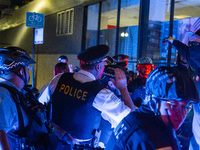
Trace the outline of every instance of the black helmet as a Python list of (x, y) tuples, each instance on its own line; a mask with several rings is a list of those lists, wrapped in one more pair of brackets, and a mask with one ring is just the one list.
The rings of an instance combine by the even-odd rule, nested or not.
[(26, 51), (18, 47), (9, 47), (1, 49), (0, 50), (0, 71), (11, 71), (16, 68), (20, 66), (28, 66), (30, 64), (34, 64), (35, 62)]
[(179, 101), (188, 101), (196, 103), (200, 102), (199, 101), (199, 96), (198, 91), (194, 82), (190, 76), (183, 72), (179, 69), (176, 67), (159, 67), (158, 69), (154, 69), (149, 75), (146, 82), (146, 88), (145, 88), (147, 96), (151, 96), (156, 98), (167, 99), (171, 99)]

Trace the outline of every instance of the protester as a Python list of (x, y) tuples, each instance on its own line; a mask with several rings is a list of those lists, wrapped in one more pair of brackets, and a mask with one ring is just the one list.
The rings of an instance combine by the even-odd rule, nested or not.
[[(66, 73), (58, 75), (51, 81), (48, 87), (44, 92), (40, 98), (40, 102), (51, 102), (50, 99), (52, 100), (52, 120), (63, 129), (68, 133), (81, 144), (90, 143), (93, 138), (92, 131), (96, 130), (97, 132), (100, 122), (101, 116), (106, 120), (110, 122), (115, 129), (118, 124), (130, 111), (134, 110), (134, 106), (128, 92), (127, 87), (127, 82), (126, 77), (124, 73), (121, 69), (115, 69), (115, 80), (111, 79), (115, 86), (119, 89), (121, 93), (122, 101), (108, 89), (104, 88), (100, 81), (103, 71), (104, 71), (105, 57), (108, 53), (109, 47), (105, 45), (99, 45), (97, 46), (91, 47), (79, 53), (77, 58), (81, 61), (80, 71), (74, 74), (70, 73)], [(60, 149), (64, 148), (67, 149), (67, 145), (63, 145)], [(94, 145), (93, 141), (91, 146), (95, 147), (98, 145)]]
[(110, 139), (106, 149), (111, 150), (139, 150), (137, 149), (146, 150), (165, 149), (172, 150), (176, 150), (180, 149), (179, 143), (176, 136), (175, 131), (180, 127), (191, 108), (191, 104), (199, 102), (198, 92), (194, 82), (187, 74), (183, 74), (179, 69), (170, 67), (159, 67), (158, 69), (154, 69), (148, 76), (146, 83), (146, 92), (145, 103), (140, 108), (133, 112), (128, 115), (122, 120), (115, 130), (111, 138)]

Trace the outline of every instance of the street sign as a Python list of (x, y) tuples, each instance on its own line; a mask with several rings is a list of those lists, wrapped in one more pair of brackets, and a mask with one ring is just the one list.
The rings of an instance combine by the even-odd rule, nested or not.
[(27, 27), (38, 28), (43, 28), (44, 26), (44, 14), (42, 13), (36, 13), (30, 12), (26, 12), (26, 25)]
[(44, 32), (44, 28), (38, 28), (36, 29), (35, 30), (35, 37), (34, 35), (35, 39), (34, 40), (34, 44), (43, 44), (43, 38)]

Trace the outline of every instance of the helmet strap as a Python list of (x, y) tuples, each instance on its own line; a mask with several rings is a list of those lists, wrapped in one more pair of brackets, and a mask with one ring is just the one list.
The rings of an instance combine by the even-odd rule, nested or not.
[(166, 108), (165, 111), (166, 111), (168, 118), (168, 124), (171, 129), (174, 128), (172, 123), (168, 112)]

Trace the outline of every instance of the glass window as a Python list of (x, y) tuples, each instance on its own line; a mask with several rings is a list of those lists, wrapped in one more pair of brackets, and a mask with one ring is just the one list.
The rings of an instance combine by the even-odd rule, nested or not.
[(99, 7), (99, 3), (91, 5), (88, 6), (88, 15), (87, 24), (86, 39), (86, 48), (97, 45), (97, 41), (98, 25)]
[[(162, 44), (162, 40), (167, 37), (169, 36), (169, 32), (170, 22), (169, 23), (170, 17), (170, 9), (171, 3), (170, 5), (171, 0), (158, 0), (160, 1), (154, 0), (150, 0), (149, 18), (148, 33), (147, 49), (145, 51), (146, 56), (152, 58), (153, 62), (156, 64), (166, 64), (168, 60), (168, 44)], [(171, 62), (169, 63), (174, 63), (176, 56), (176, 51), (173, 47), (171, 50)], [(176, 26), (176, 24), (173, 25)]]
[(118, 54), (124, 54), (129, 56), (128, 62), (129, 60), (128, 66), (127, 66), (129, 70), (136, 71), (135, 68), (137, 60), (137, 56), (138, 38), (138, 30), (139, 16), (140, 0), (121, 0), (120, 16), (119, 37), (118, 50)]
[(111, 57), (115, 55), (116, 41), (116, 32), (117, 20), (117, 16), (118, 0), (107, 0), (102, 2), (101, 18), (100, 31), (100, 39), (99, 43), (101, 44), (105, 44), (109, 46), (110, 47), (110, 51), (109, 54)]

